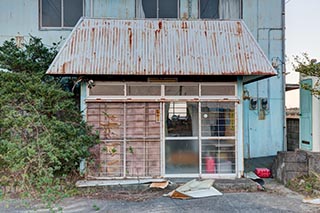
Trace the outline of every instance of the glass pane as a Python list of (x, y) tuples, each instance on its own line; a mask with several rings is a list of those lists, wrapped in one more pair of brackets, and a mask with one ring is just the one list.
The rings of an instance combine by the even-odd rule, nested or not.
[(166, 140), (165, 151), (165, 157), (166, 161), (165, 172), (167, 174), (182, 174), (199, 173), (199, 153), (198, 140)]
[(200, 0), (200, 18), (206, 19), (215, 19), (219, 18), (219, 0)]
[(89, 94), (90, 95), (101, 95), (120, 96), (124, 96), (124, 86), (122, 85), (96, 85), (90, 89)]
[(202, 156), (201, 163), (202, 173), (210, 174), (211, 173), (235, 173), (235, 141), (233, 140), (211, 140), (207, 139), (209, 140), (202, 140)]
[(201, 94), (202, 96), (213, 95), (235, 95), (235, 86), (233, 85), (205, 85), (201, 86)]
[(143, 8), (145, 16), (145, 18), (157, 18), (157, 0), (142, 0)]
[(132, 96), (160, 96), (161, 94), (161, 86), (159, 85), (155, 86), (127, 86), (127, 95)]
[(170, 96), (197, 96), (199, 95), (198, 86), (165, 86), (165, 95)]
[(165, 103), (165, 107), (166, 113), (165, 111), (166, 121), (166, 129), (165, 127), (167, 137), (187, 137), (198, 136), (198, 103), (176, 102)]
[(61, 27), (61, 0), (42, 0), (42, 27)]
[(64, 26), (67, 27), (73, 27), (77, 23), (79, 19), (83, 14), (83, 0), (64, 0)]
[(178, 16), (178, 8), (177, 1), (175, 0), (159, 0), (159, 18), (177, 18)]
[(233, 103), (221, 103), (207, 102), (203, 102), (201, 106), (201, 126), (202, 130), (201, 133), (203, 137), (220, 136), (235, 136), (235, 104)]

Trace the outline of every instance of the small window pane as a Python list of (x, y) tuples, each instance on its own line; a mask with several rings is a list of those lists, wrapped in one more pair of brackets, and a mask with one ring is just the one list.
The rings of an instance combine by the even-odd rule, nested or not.
[(165, 95), (170, 96), (197, 96), (199, 95), (198, 86), (166, 86), (165, 89)]
[(202, 167), (202, 173), (210, 174), (213, 173), (235, 173), (235, 141), (233, 140), (221, 140), (203, 139), (202, 142), (202, 157), (201, 161)]
[(64, 26), (67, 27), (72, 27), (76, 24), (83, 13), (83, 0), (64, 0)]
[(42, 0), (42, 27), (61, 27), (61, 0)]
[(233, 85), (205, 85), (201, 86), (201, 94), (202, 96), (217, 95), (235, 95), (235, 86)]
[(176, 102), (165, 103), (166, 129), (165, 127), (166, 134), (165, 132), (166, 137), (187, 137), (198, 136), (198, 103)]
[(159, 18), (177, 18), (178, 16), (178, 8), (177, 1), (175, 0), (159, 0)]
[(202, 102), (201, 109), (201, 135), (204, 137), (212, 137), (235, 136), (235, 104), (233, 103), (222, 103), (206, 102)]
[(207, 19), (218, 19), (219, 17), (219, 0), (200, 0), (200, 18)]
[(160, 96), (161, 94), (161, 86), (159, 85), (157, 86), (127, 86), (127, 95), (132, 96)]
[(92, 87), (89, 92), (90, 95), (94, 95), (117, 96), (123, 96), (124, 94), (124, 86), (122, 85), (95, 85), (97, 86)]
[(157, 0), (142, 0), (143, 10), (144, 10), (145, 18), (157, 18)]
[(166, 159), (165, 168), (165, 173), (168, 174), (187, 174), (198, 173), (199, 171), (199, 144), (198, 140), (166, 140), (165, 151), (165, 161)]

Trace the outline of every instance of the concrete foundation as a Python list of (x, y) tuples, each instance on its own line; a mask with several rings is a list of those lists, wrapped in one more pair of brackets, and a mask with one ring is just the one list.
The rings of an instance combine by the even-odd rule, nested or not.
[(274, 160), (272, 170), (273, 177), (282, 183), (286, 184), (290, 180), (297, 177), (304, 175), (310, 174), (311, 172), (320, 173), (320, 164), (319, 166), (320, 158), (320, 152), (311, 152), (300, 150), (285, 152), (278, 152), (277, 156)]

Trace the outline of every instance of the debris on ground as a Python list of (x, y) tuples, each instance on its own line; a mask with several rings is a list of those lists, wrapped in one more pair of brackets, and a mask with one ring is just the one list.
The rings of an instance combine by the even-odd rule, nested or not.
[(116, 180), (112, 179), (108, 180), (83, 180), (77, 181), (76, 186), (79, 187), (101, 186), (110, 186), (127, 185), (146, 184), (160, 182), (165, 182), (166, 180), (167, 179), (163, 179), (159, 178), (161, 179), (122, 179)]
[(255, 171), (255, 173), (258, 177), (263, 178), (269, 178), (271, 177), (271, 173), (270, 169), (266, 168), (256, 168)]
[(257, 185), (257, 189), (261, 191), (264, 191), (265, 189), (264, 183), (265, 185), (265, 183), (263, 179), (258, 176), (257, 175), (257, 174), (251, 171), (252, 172), (245, 173), (244, 176), (246, 178), (248, 178), (254, 181)]
[(145, 189), (134, 189), (136, 190), (131, 189), (129, 190), (125, 188), (120, 189), (105, 189), (105, 187), (90, 187), (86, 188), (80, 188), (79, 191), (80, 191), (76, 197), (90, 199), (112, 200), (128, 201), (137, 202), (141, 202), (158, 198), (163, 196), (164, 193), (168, 193), (172, 190), (166, 189), (155, 189), (146, 187)]
[(167, 194), (163, 196), (168, 196), (172, 198), (182, 199), (199, 198), (213, 196), (218, 196), (223, 194), (220, 192), (212, 186), (214, 181), (214, 180), (207, 179), (209, 180), (196, 180), (194, 179), (181, 186)]
[(149, 187), (151, 188), (155, 188), (164, 189), (169, 185), (169, 181), (163, 181), (161, 182), (155, 182), (151, 183)]
[(303, 198), (303, 203), (307, 203), (312, 204), (320, 205), (320, 198), (312, 198), (314, 199), (310, 198), (305, 198), (304, 200)]

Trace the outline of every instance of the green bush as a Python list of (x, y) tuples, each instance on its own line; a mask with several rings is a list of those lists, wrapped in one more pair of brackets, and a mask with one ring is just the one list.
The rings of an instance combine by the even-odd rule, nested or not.
[(60, 184), (71, 173), (78, 170), (81, 159), (89, 157), (89, 148), (98, 143), (98, 138), (84, 122), (73, 98), (74, 94), (63, 90), (60, 82), (52, 78), (44, 78), (44, 73), (56, 53), (55, 49), (46, 48), (39, 39), (32, 37), (30, 42), (22, 48), (15, 47), (14, 41), (5, 42), (0, 48), (0, 66), (9, 71), (0, 71), (0, 169), (0, 186), (14, 186), (24, 192), (47, 195), (53, 195), (61, 189)]

